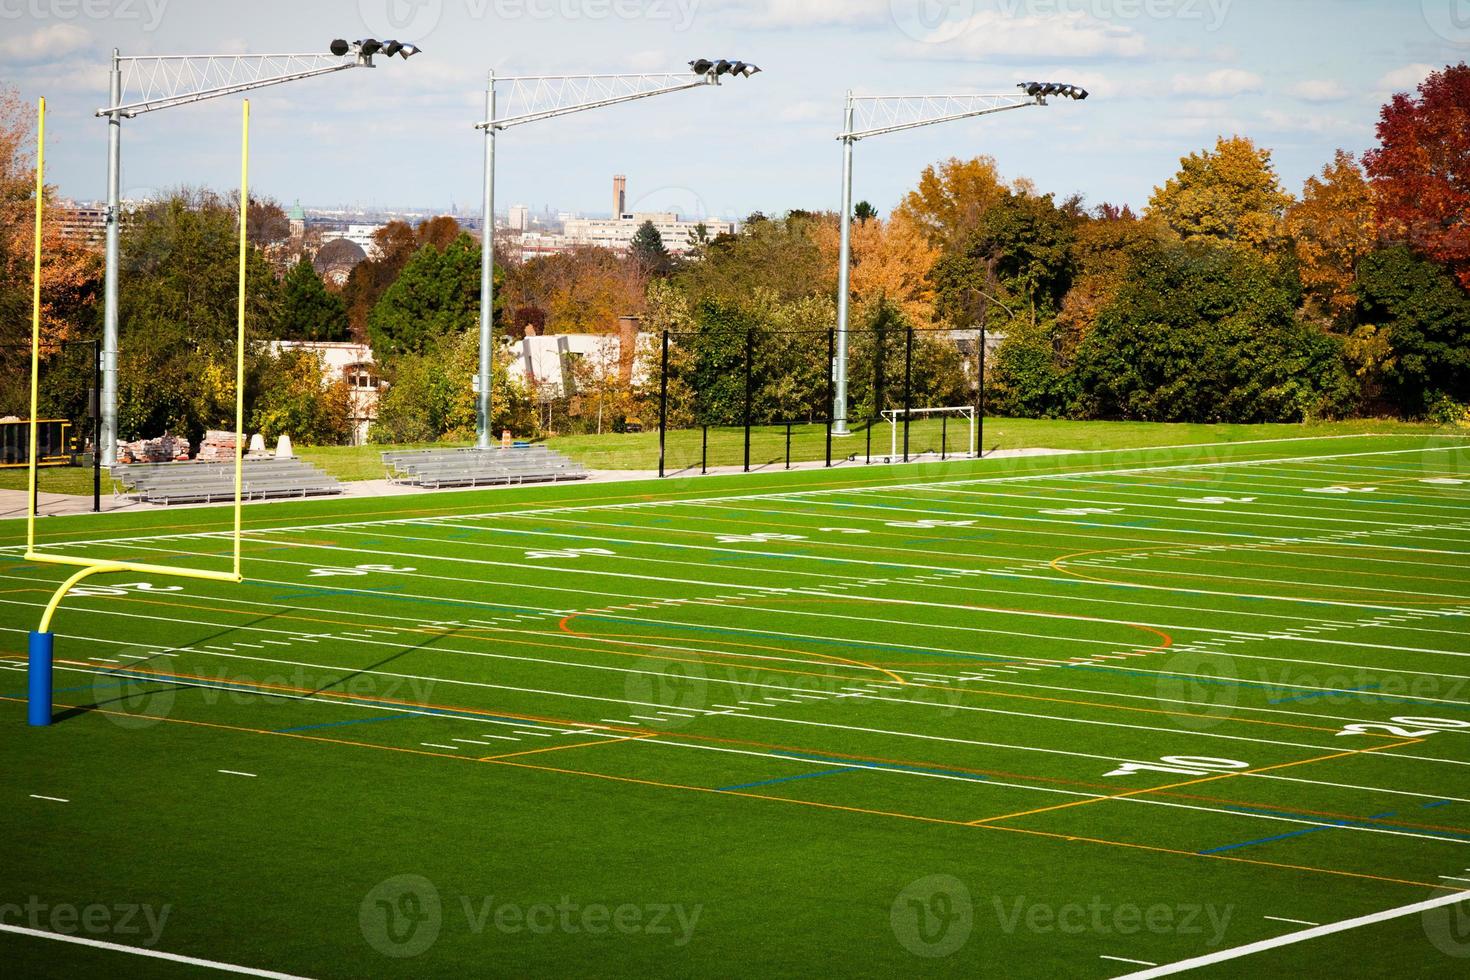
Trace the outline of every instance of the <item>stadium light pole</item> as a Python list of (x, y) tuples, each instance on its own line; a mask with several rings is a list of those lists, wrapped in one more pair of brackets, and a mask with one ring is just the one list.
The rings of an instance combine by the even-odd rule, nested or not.
[(121, 120), (147, 113), (354, 68), (372, 68), (374, 55), (409, 57), (421, 51), (414, 43), (369, 38), (350, 42), (338, 38), (329, 44), (329, 54), (121, 56), (119, 49), (112, 50), (108, 105), (94, 113), (108, 120), (107, 201), (105, 216), (104, 322), (101, 355), (101, 444), (97, 448), (106, 467), (116, 464), (117, 418), (117, 366), (119, 321), (118, 290), (121, 211), (120, 190)]
[[(718, 86), (725, 76), (748, 78), (762, 70), (758, 66), (741, 61), (696, 59), (683, 72), (522, 76), (497, 77), (493, 69), (488, 73), (485, 120), (474, 127), (484, 131), (484, 149), (481, 248), (481, 277), (477, 411), (477, 449), (485, 450), (490, 448), (493, 303), (495, 139), (498, 132), (514, 126), (705, 86)], [(503, 117), (498, 115), (497, 87), (500, 83), (512, 86), (510, 100), (519, 110)]]
[(905, 96), (855, 96), (850, 90), (846, 96), (842, 131), (837, 138), (843, 145), (838, 288), (838, 317), (834, 374), (833, 434), (843, 436), (850, 434), (848, 423), (848, 332), (850, 289), (853, 147), (861, 139), (1023, 108), (1048, 105), (1047, 97), (1056, 96), (1082, 101), (1090, 94), (1079, 86), (1052, 82), (1025, 82), (1018, 85), (1023, 95), (990, 94)]

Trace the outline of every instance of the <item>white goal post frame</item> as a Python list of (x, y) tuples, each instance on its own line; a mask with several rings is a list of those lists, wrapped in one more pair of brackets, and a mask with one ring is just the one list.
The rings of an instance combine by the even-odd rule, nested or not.
[(902, 416), (923, 417), (948, 414), (957, 416), (968, 421), (970, 436), (968, 458), (979, 458), (977, 416), (975, 406), (950, 406), (942, 407), (882, 410), (881, 417), (887, 420), (890, 426), (890, 461), (898, 459), (898, 424)]

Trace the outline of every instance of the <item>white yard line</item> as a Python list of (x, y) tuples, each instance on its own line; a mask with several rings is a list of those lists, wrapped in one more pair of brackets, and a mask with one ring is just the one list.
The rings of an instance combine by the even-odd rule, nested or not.
[(277, 980), (306, 980), (304, 978), (288, 974), (127, 945), (78, 936), (66, 935), (7, 924), (0, 924), (0, 931), (37, 938), (68, 943), (161, 960), (230, 973)]
[(1120, 980), (1147, 980), (1185, 972), (1321, 937), (1450, 906), (1470, 900), (1470, 892), (1460, 892), (1421, 902), (1334, 923), (1315, 927), (1231, 949), (1224, 950), (1130, 974)]

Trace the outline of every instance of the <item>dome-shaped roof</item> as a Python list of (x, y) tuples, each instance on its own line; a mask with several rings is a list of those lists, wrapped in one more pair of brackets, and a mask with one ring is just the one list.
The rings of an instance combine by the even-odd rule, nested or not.
[(366, 253), (361, 246), (345, 238), (337, 238), (323, 244), (315, 256), (313, 264), (319, 275), (326, 275), (330, 269), (350, 269), (366, 259)]

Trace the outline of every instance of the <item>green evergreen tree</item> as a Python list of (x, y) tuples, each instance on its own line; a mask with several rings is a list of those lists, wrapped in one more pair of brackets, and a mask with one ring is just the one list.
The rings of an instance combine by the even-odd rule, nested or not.
[(282, 306), (278, 334), (282, 339), (314, 341), (345, 341), (350, 333), (346, 306), (341, 297), (328, 291), (310, 260), (303, 258), (289, 270), (282, 281)]
[(479, 312), (480, 245), (467, 234), (462, 233), (441, 250), (433, 244), (426, 244), (417, 250), (371, 312), (368, 323), (371, 342), (377, 357), (388, 359), (406, 353), (421, 353), (440, 337), (469, 330), (477, 324)]
[(651, 221), (645, 221), (640, 226), (630, 242), (629, 257), (652, 275), (666, 275), (672, 267), (672, 260), (660, 233)]

